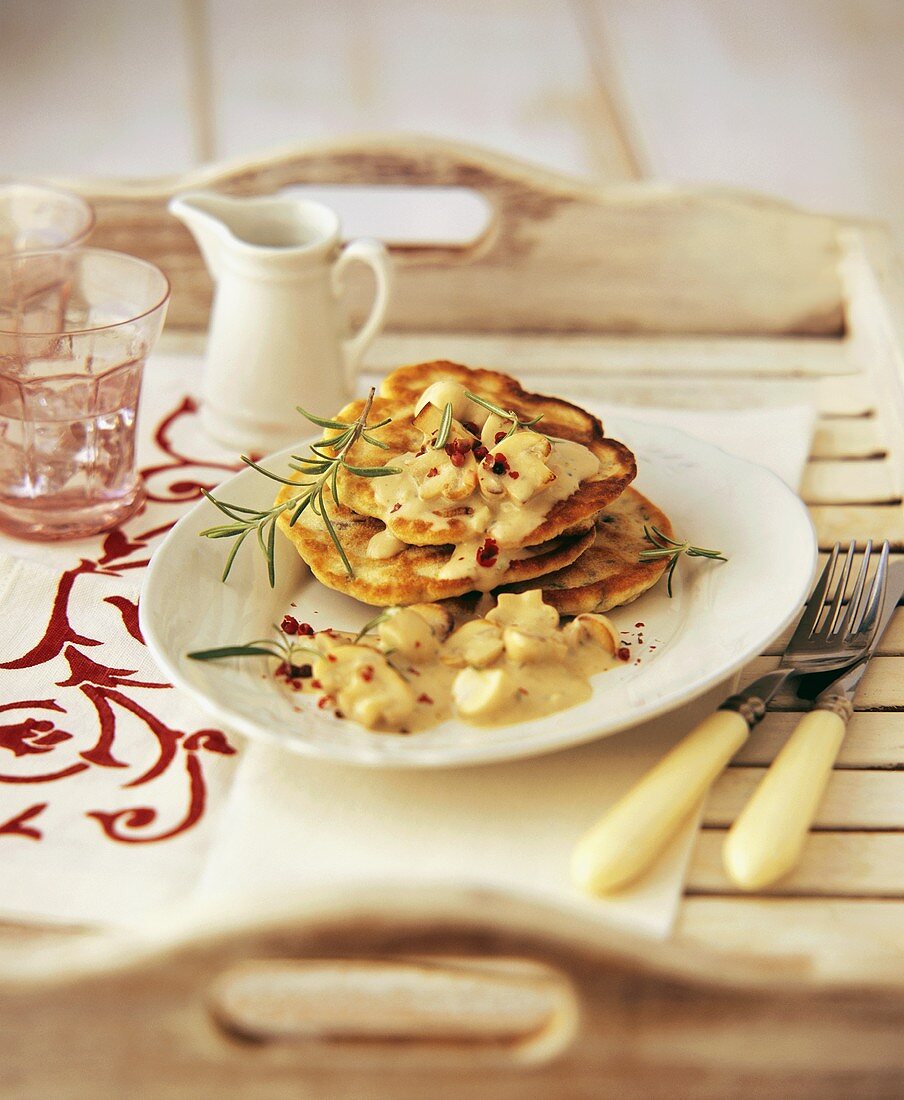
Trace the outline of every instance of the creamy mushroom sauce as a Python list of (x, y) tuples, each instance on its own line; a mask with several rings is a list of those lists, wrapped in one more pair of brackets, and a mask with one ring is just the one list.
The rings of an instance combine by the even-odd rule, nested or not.
[[(422, 449), (392, 459), (402, 472), (374, 480), (374, 494), (388, 522), (391, 516), (424, 522), (434, 530), (443, 526), (452, 514), (460, 519), (471, 536), (456, 546), (439, 575), (443, 579), (472, 578), (476, 590), (488, 591), (495, 586), (512, 561), (531, 552), (524, 549), (555, 503), (571, 496), (582, 482), (599, 472), (599, 460), (587, 447), (569, 440), (550, 438), (528, 428), (513, 428), (512, 421), (489, 411), (467, 397), (465, 388), (451, 381), (433, 383), (416, 403), (413, 423), (425, 434)], [(391, 557), (406, 546), (388, 530), (372, 538), (367, 555), (380, 559)], [(453, 418), (445, 447), (434, 448), (445, 405), (452, 404)]]
[(498, 725), (525, 721), (569, 708), (591, 697), (590, 677), (617, 665), (618, 633), (605, 616), (583, 613), (563, 626), (555, 609), (544, 603), (538, 589), (521, 594), (501, 594), (494, 608), (453, 628), (452, 614), (439, 603), (389, 609), (374, 631), (361, 636), (327, 629), (311, 636), (311, 665), (285, 669), (284, 677), (294, 689), (318, 694), (318, 706), (374, 730), (407, 734), (425, 730), (452, 716), (475, 725)]

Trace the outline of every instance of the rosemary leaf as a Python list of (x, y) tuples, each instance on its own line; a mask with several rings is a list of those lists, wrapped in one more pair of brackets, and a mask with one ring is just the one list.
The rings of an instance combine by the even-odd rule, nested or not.
[(253, 514), (257, 514), (258, 510), (233, 504), (228, 505), (214, 497), (208, 490), (201, 488), (201, 492), (206, 499), (222, 512), (231, 518), (239, 522), (243, 522), (241, 515), (236, 513)]
[(515, 410), (506, 409), (499, 405), (469, 391), (465, 391), (465, 396), (484, 408), (502, 418), (511, 421), (512, 426), (507, 433), (507, 437), (511, 436), (517, 429), (524, 429), (531, 430), (543, 418), (543, 414), (527, 419), (522, 419)]
[(386, 620), (394, 609), (392, 608), (384, 608), (364, 625), (357, 634), (354, 639), (354, 644), (360, 642), (363, 637), (370, 632), (381, 623)]
[(362, 439), (371, 445), (384, 450), (389, 450), (391, 449), (390, 445), (371, 436), (366, 432), (362, 434)]
[(451, 427), (453, 416), (453, 406), (451, 402), (447, 402), (444, 408), (440, 424), (435, 441), (431, 445), (432, 449), (437, 450), (442, 450), (446, 445)]
[(248, 457), (243, 455), (241, 459), (244, 463), (269, 478), (280, 483), (294, 486), (298, 484), (297, 482), (269, 471)]
[(230, 551), (227, 557), (221, 579), (224, 583), (227, 580), (238, 551), (247, 536), (250, 532), (251, 528), (246, 528), (237, 538)]
[(654, 525), (644, 526), (644, 536), (655, 548), (642, 550), (637, 559), (642, 563), (668, 559), (666, 570), (668, 596), (673, 597), (673, 580), (679, 559), (684, 555), (725, 562), (729, 559), (719, 551), (694, 546), (686, 542), (681, 542), (667, 536)]
[(210, 528), (203, 531), (199, 532), (200, 536), (211, 538), (225, 538), (236, 537), (242, 533), (242, 527), (220, 527), (216, 528)]
[(213, 660), (231, 657), (252, 656), (258, 656), (279, 657), (279, 653), (259, 645), (236, 645), (192, 652), (186, 654), (189, 658), (197, 660)]
[(346, 431), (351, 427), (350, 423), (319, 417), (307, 411), (302, 406), (297, 406), (297, 411), (308, 420), (315, 425), (326, 429), (330, 429)]
[[(339, 538), (332, 521), (326, 508), (322, 507), (321, 515), (328, 533), (335, 547), (341, 558), (349, 576), (354, 576), (354, 571)], [(321, 505), (323, 499), (321, 495)]]
[(277, 517), (275, 514), (270, 522), (270, 531), (267, 545), (268, 575), (269, 582), (271, 589), (275, 587), (275, 545), (276, 523)]
[(290, 527), (296, 523), (307, 507), (321, 518), (349, 576), (353, 576), (353, 569), (328, 510), (324, 489), (330, 485), (334, 503), (339, 504), (339, 470), (344, 467), (352, 476), (371, 477), (389, 476), (401, 471), (394, 467), (357, 467), (348, 463), (345, 458), (358, 439), (363, 438), (380, 448), (387, 449), (387, 444), (372, 437), (371, 433), (392, 422), (387, 417), (370, 425), (368, 419), (376, 391), (371, 389), (358, 418), (350, 423), (315, 416), (299, 406), (299, 411), (313, 423), (336, 434), (310, 446), (311, 455), (293, 455), (288, 468), (303, 476), (300, 481), (268, 470), (247, 456), (242, 459), (248, 466), (270, 479), (288, 487), (292, 490), (281, 503), (259, 510), (220, 501), (205, 491), (206, 498), (233, 522), (204, 529), (200, 535), (212, 538), (236, 538), (227, 558), (222, 579), (227, 579), (239, 548), (253, 530), (260, 550), (266, 560), (270, 585), (275, 587), (275, 541), (277, 519), (285, 512), (290, 512)]
[(338, 505), (340, 502), (339, 496), (338, 477), (339, 465), (338, 463), (333, 466), (331, 474), (331, 492), (334, 503)]
[(303, 459), (298, 462), (292, 461), (288, 463), (289, 467), (307, 476), (313, 476), (322, 472), (333, 464), (334, 459)]
[(289, 526), (294, 527), (301, 515), (310, 503), (311, 498), (303, 498), (290, 519)]

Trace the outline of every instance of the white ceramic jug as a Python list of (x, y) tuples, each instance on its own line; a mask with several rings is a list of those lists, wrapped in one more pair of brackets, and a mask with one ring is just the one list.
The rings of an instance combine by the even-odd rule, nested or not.
[[(286, 197), (233, 198), (207, 192), (193, 192), (174, 197), (168, 207), (192, 232), (217, 287), (210, 322), (201, 416), (203, 427), (214, 439), (233, 449), (266, 453), (291, 444), (312, 429), (296, 410), (298, 404), (322, 416), (333, 416), (351, 396), (361, 358), (384, 321), (390, 291), (391, 261), (382, 243), (365, 238), (340, 246), (340, 221), (333, 210), (317, 202)], [(347, 336), (342, 294), (344, 271), (357, 261), (373, 268), (377, 293), (369, 316), (355, 335)]]

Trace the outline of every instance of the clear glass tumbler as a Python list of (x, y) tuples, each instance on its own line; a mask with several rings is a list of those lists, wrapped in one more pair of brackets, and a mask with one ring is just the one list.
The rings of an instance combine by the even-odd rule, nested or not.
[(49, 187), (21, 182), (0, 183), (0, 254), (73, 246), (84, 241), (93, 229), (95, 220), (93, 209), (86, 201), (76, 195)]
[(145, 261), (111, 251), (78, 248), (0, 255), (0, 528), (15, 536), (45, 540), (83, 537), (116, 526), (138, 508), (144, 496), (135, 464), (136, 418), (144, 363), (163, 327), (169, 295), (169, 282), (160, 270)]

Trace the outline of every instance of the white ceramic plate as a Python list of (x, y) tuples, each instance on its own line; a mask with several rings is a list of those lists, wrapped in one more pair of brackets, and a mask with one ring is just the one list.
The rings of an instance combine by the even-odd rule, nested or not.
[[(373, 767), (425, 767), (452, 766), (529, 756), (606, 736), (656, 716), (694, 698), (740, 669), (787, 626), (804, 602), (815, 564), (816, 544), (808, 513), (797, 497), (772, 473), (670, 428), (613, 417), (607, 419), (607, 432), (632, 446), (641, 472), (635, 485), (668, 513), (679, 536), (701, 546), (719, 548), (731, 559), (725, 564), (685, 558), (678, 566), (674, 599), (667, 598), (664, 581), (637, 601), (611, 614), (632, 647), (632, 662), (594, 678), (593, 698), (576, 707), (535, 721), (486, 729), (451, 720), (432, 730), (408, 736), (375, 733), (316, 709), (316, 697), (294, 694), (269, 676), (261, 659), (200, 662), (187, 659), (187, 652), (239, 643), (268, 634), (287, 612), (319, 628), (359, 629), (375, 611), (316, 582), (285, 538), (277, 538), (276, 588), (269, 589), (264, 559), (251, 539), (242, 547), (226, 584), (219, 579), (230, 542), (198, 538), (198, 531), (222, 521), (221, 514), (205, 500), (179, 522), (154, 556), (146, 577), (140, 608), (140, 622), (147, 643), (166, 675), (225, 725), (249, 737), (266, 739), (299, 753)], [(216, 490), (223, 500), (258, 508), (268, 500), (269, 486), (254, 470), (243, 471)], [(284, 470), (288, 454), (304, 444), (297, 444), (265, 461), (269, 469)]]

